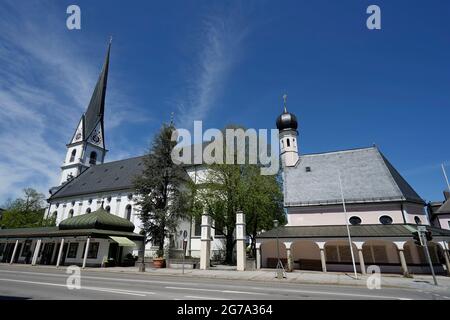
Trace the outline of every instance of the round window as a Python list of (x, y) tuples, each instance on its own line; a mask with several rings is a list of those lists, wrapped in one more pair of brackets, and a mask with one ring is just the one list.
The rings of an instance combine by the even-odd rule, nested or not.
[(388, 225), (393, 223), (393, 219), (389, 216), (385, 215), (379, 218), (380, 223), (384, 225)]
[(415, 216), (414, 219), (415, 223), (419, 225), (419, 224), (423, 224), (422, 223), (421, 219), (417, 216)]
[(362, 222), (361, 218), (357, 217), (358, 216), (354, 216), (349, 219), (350, 224), (355, 225), (360, 225)]

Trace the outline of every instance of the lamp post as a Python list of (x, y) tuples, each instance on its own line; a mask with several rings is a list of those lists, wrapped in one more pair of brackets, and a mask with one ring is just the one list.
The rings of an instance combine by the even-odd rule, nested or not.
[(279, 236), (278, 231), (279, 221), (277, 220), (273, 220), (273, 223), (276, 230), (276, 234), (277, 252), (277, 259), (276, 276), (278, 279), (282, 279), (285, 277), (284, 274), (284, 268), (280, 258), (279, 241)]

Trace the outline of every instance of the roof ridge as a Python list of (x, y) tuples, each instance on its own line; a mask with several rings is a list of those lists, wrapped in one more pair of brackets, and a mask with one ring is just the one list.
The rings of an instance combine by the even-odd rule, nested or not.
[(312, 153), (300, 155), (300, 157), (309, 156), (322, 155), (327, 154), (340, 153), (356, 151), (368, 150), (372, 149), (376, 149), (376, 147), (372, 146), (368, 147), (363, 147), (355, 148), (340, 150), (329, 151)]
[(395, 189), (399, 192), (400, 196), (406, 200), (406, 198), (399, 186), (395, 180), (385, 161), (385, 159), (378, 148), (376, 147), (374, 147), (377, 156), (381, 161), (385, 172), (389, 178), (389, 179), (392, 183)]
[[(404, 200), (416, 200), (420, 199), (421, 202), (425, 204), (425, 202), (421, 197), (408, 182), (389, 161), (377, 147), (377, 152), (381, 157), (383, 162), (395, 184), (400, 191), (401, 195), (406, 199)], [(403, 190), (399, 183), (400, 182), (402, 183), (400, 184), (405, 184), (407, 188), (408, 188), (414, 193), (413, 197), (409, 197), (408, 192), (408, 190)], [(396, 177), (397, 175), (400, 180), (401, 181), (397, 181)], [(416, 195), (419, 199), (413, 199)]]

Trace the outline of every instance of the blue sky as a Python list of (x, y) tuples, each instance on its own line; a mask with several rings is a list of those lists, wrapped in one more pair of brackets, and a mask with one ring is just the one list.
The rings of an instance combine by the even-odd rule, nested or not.
[[(371, 146), (374, 142), (425, 200), (441, 200), (445, 182), (439, 165), (445, 162), (450, 173), (449, 125), (450, 108), (450, 1), (413, 1), (402, 0), (282, 1), (24, 1), (0, 0), (0, 198), (0, 202), (18, 195), (23, 187), (32, 186), (44, 193), (57, 182), (68, 142), (88, 102), (103, 61), (109, 35), (114, 36), (106, 104), (106, 139), (109, 161), (142, 154), (162, 122), (170, 120), (170, 113), (174, 112), (178, 126), (190, 128), (193, 120), (203, 120), (205, 128), (221, 128), (229, 122), (255, 128), (272, 128), (282, 106), (282, 94), (288, 93), (288, 109), (298, 116), (300, 128), (300, 153), (309, 153)], [(366, 28), (366, 8), (371, 4), (380, 5), (382, 15), (382, 30), (371, 31)], [(66, 9), (72, 3), (81, 7), (82, 29), (70, 31), (66, 28)]]

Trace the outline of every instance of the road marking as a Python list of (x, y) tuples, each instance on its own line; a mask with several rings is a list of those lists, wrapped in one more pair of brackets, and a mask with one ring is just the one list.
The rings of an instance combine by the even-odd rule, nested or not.
[[(281, 292), (305, 293), (318, 294), (341, 296), (361, 297), (383, 299), (409, 300), (413, 299), (398, 297), (382, 296), (359, 294), (340, 293), (323, 291), (292, 290), (286, 289), (276, 288), (276, 291)], [(82, 274), (82, 279), (92, 279), (112, 281), (127, 282), (151, 283), (160, 284), (173, 284), (173, 281), (143, 280), (145, 279), (132, 279), (116, 278), (104, 277), (88, 276)], [(12, 270), (0, 270), (0, 272), (8, 273), (21, 274), (26, 274), (43, 276), (56, 277), (62, 277), (66, 278), (68, 276), (64, 274), (53, 274), (42, 272), (10, 271)], [(202, 283), (185, 282), (182, 284), (198, 286), (202, 285)], [(263, 290), (267, 290), (267, 288), (261, 287), (253, 287), (250, 289)], [(199, 290), (214, 290), (212, 289), (207, 289), (193, 288)], [(257, 294), (268, 295), (263, 293), (250, 293), (253, 294)]]
[[(327, 291), (316, 291), (302, 290), (284, 289), (276, 288), (277, 291), (290, 292), (299, 293), (314, 294), (318, 294), (342, 296), (363, 297), (372, 298), (385, 299), (406, 300), (411, 300), (413, 299), (399, 297), (385, 296), (370, 295), (357, 293), (353, 294), (349, 293), (331, 292)], [(260, 289), (256, 287), (252, 287), (252, 289), (260, 290)]]
[[(89, 290), (105, 292), (120, 294), (139, 296), (143, 297), (150, 294), (156, 294), (153, 292), (148, 292), (136, 291), (120, 289), (111, 288), (89, 287), (83, 286), (79, 289), (84, 290)], [(0, 281), (13, 282), (25, 283), (29, 284), (42, 285), (52, 286), (63, 287), (67, 288), (67, 286), (68, 285), (43, 282), (29, 281), (22, 280), (8, 279), (1, 279), (0, 277)]]
[(199, 299), (206, 300), (231, 300), (229, 299), (223, 298), (209, 297), (193, 296), (184, 296), (187, 298)]
[[(172, 284), (176, 281), (162, 281), (154, 280), (134, 279), (118, 278), (102, 277), (88, 276), (83, 274), (83, 270), (81, 275), (83, 279), (86, 279), (103, 280), (128, 282), (149, 283), (168, 284)], [(35, 272), (15, 271), (4, 270), (0, 270), (0, 272), (19, 274), (24, 274), (44, 276), (55, 277), (60, 277), (67, 278), (67, 275), (63, 274), (55, 274)], [(184, 281), (185, 284), (194, 285), (200, 285), (199, 283), (185, 282)]]
[(198, 291), (218, 292), (225, 293), (233, 293), (240, 294), (259, 295), (267, 295), (269, 294), (263, 293), (252, 292), (238, 291), (225, 290), (215, 289), (207, 289), (199, 288), (179, 287), (171, 287), (167, 286), (164, 288), (169, 289), (181, 290)]

